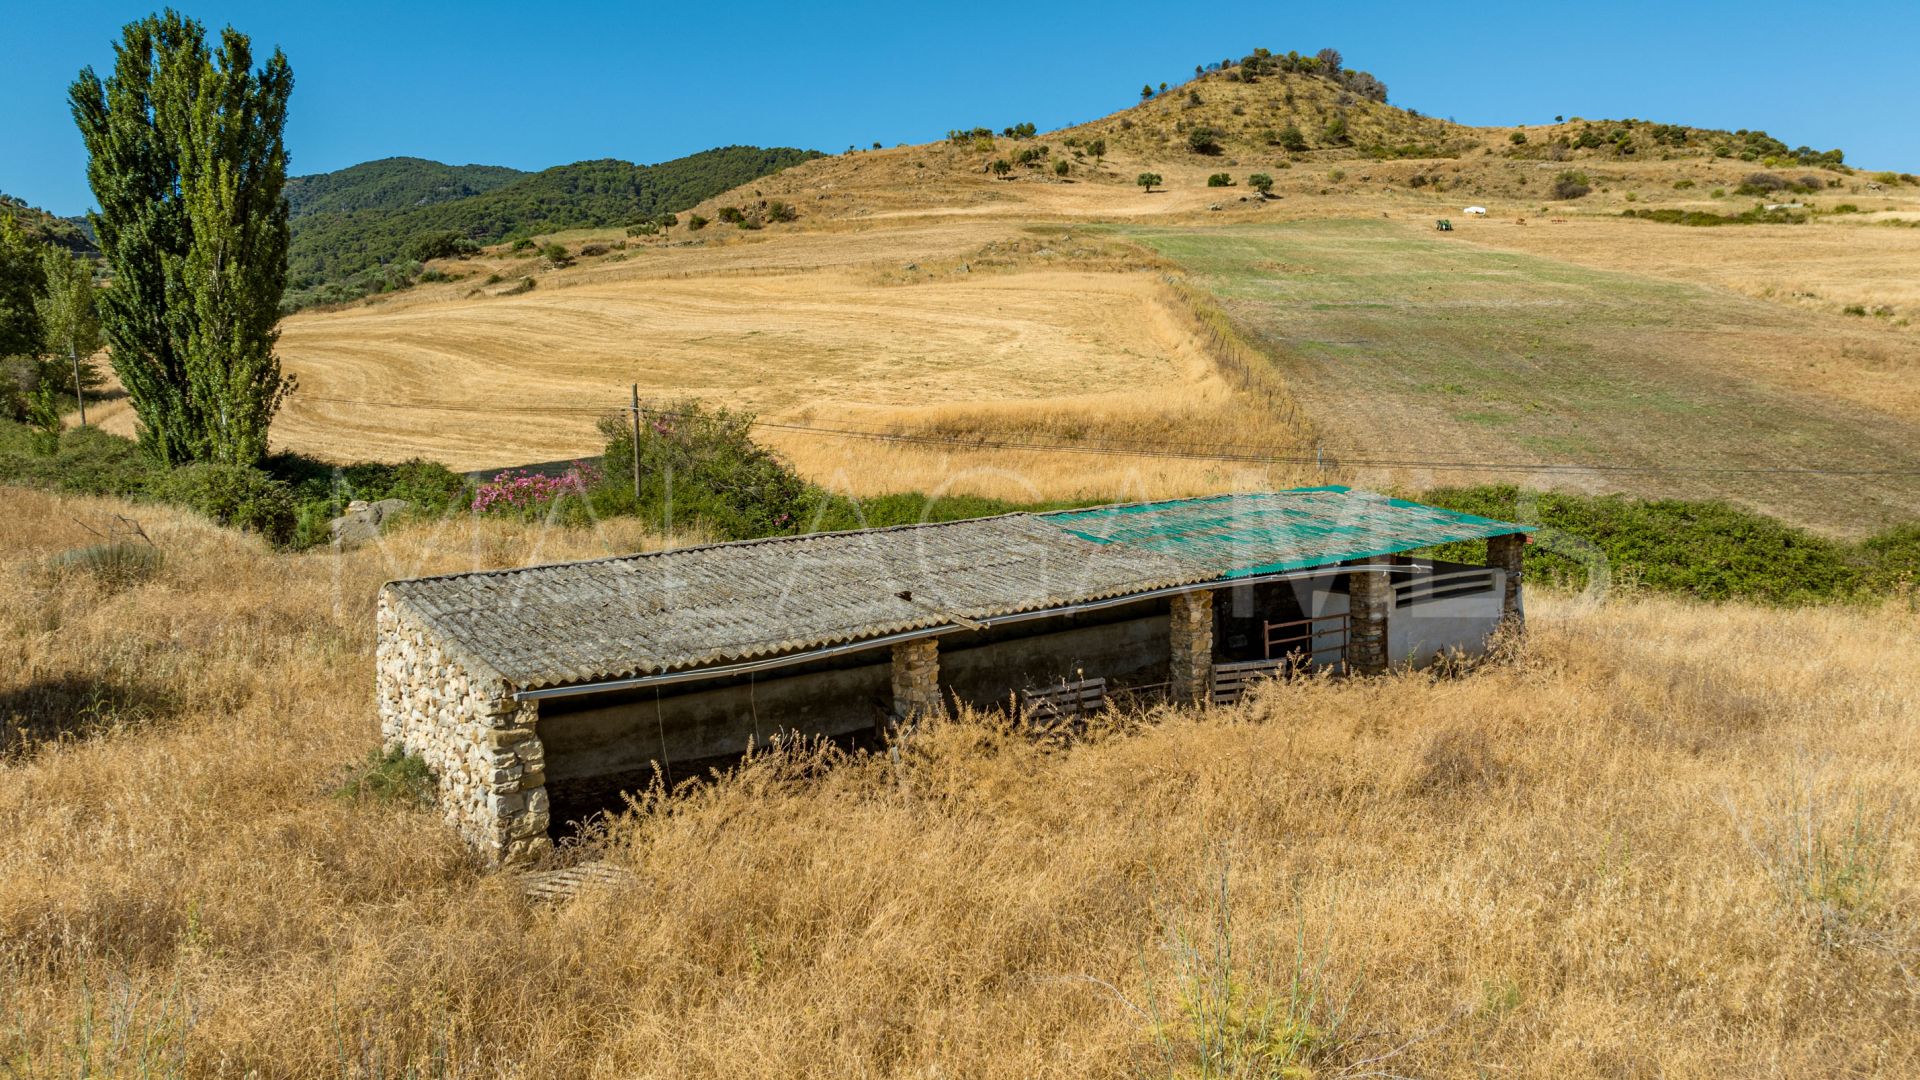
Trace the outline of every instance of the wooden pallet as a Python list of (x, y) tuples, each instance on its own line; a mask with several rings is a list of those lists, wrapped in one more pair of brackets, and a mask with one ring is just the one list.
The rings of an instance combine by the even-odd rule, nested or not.
[(528, 899), (538, 902), (563, 902), (572, 899), (585, 888), (596, 885), (618, 886), (632, 882), (636, 878), (631, 871), (598, 860), (563, 869), (524, 872), (521, 876), (522, 891)]
[(1048, 687), (1023, 690), (1020, 695), (1021, 715), (1033, 726), (1050, 727), (1067, 720), (1099, 711), (1107, 705), (1106, 681), (1103, 677), (1056, 684)]
[(1283, 673), (1291, 662), (1287, 657), (1276, 659), (1215, 664), (1213, 670), (1212, 703), (1217, 706), (1231, 705), (1237, 703), (1253, 683), (1274, 678)]

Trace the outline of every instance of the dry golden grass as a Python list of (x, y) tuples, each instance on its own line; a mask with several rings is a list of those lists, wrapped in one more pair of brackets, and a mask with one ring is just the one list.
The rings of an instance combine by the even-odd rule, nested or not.
[[(1905, 1075), (1920, 1065), (1920, 860), (1910, 814), (1920, 795), (1920, 617), (1903, 608), (1767, 610), (1632, 598), (1597, 607), (1538, 594), (1524, 655), (1464, 677), (1282, 686), (1242, 709), (1137, 716), (1072, 747), (1037, 747), (977, 721), (930, 729), (895, 762), (778, 758), (611, 829), (602, 852), (638, 878), (557, 907), (530, 907), (507, 878), (477, 868), (431, 810), (333, 795), (341, 777), (376, 745), (370, 662), (373, 588), (392, 575), (597, 553), (640, 536), (535, 535), (508, 525), (409, 531), (359, 554), (280, 555), (167, 510), (9, 490), (0, 529), (0, 628), (20, 661), (0, 672), (0, 699), (64, 678), (100, 688), (99, 731), (0, 764), (0, 1058), (16, 1075), (508, 1076), (1266, 1076), (1292, 1046), (1303, 1075)], [(137, 516), (168, 556), (154, 580), (115, 592), (43, 566), (114, 512)], [(1202, 1068), (1202, 1046), (1261, 1060)]]

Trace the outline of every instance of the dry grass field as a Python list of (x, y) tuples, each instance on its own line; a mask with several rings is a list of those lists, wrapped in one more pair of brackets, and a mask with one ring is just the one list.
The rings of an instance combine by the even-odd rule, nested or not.
[[(0, 1063), (16, 1076), (1338, 1076), (1911, 1075), (1920, 1060), (1920, 856), (1911, 816), (1920, 794), (1920, 616), (1902, 606), (1771, 610), (1617, 596), (1602, 604), (1536, 593), (1530, 635), (1515, 657), (1459, 678), (1284, 685), (1240, 709), (1126, 716), (1072, 745), (1034, 745), (974, 719), (927, 731), (893, 760), (791, 752), (630, 816), (607, 831), (599, 852), (637, 876), (555, 906), (524, 901), (511, 878), (478, 868), (430, 808), (337, 791), (377, 743), (369, 671), (374, 587), (389, 576), (639, 548), (641, 534), (533, 533), (495, 522), (417, 528), (351, 554), (281, 555), (168, 510), (10, 490), (0, 529), (0, 629), (21, 661), (0, 672), (0, 712), (67, 716), (70, 736), (0, 762)], [(119, 513), (137, 516), (166, 559), (152, 579), (115, 586), (48, 563)]]

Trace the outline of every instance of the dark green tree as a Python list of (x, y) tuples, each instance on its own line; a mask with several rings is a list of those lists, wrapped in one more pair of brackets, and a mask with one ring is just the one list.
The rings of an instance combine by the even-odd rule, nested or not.
[(101, 210), (91, 216), (113, 282), (100, 298), (101, 321), (116, 370), (136, 411), (142, 445), (168, 466), (201, 460), (252, 465), (265, 455), (271, 420), (291, 386), (276, 357), (278, 311), (287, 278), (288, 206), (283, 194), (287, 161), (282, 135), (293, 81), (287, 59), (278, 51), (256, 72), (249, 38), (229, 27), (221, 32), (218, 50), (209, 50), (202, 25), (171, 10), (125, 26), (112, 73), (104, 80), (88, 67), (69, 89), (72, 111), (89, 154), (88, 178)]
[(1256, 173), (1248, 177), (1248, 185), (1263, 197), (1268, 196), (1271, 192), (1274, 182), (1272, 175), (1262, 173)]
[(43, 331), (37, 302), (44, 290), (43, 268), (39, 256), (16, 223), (13, 215), (0, 216), (0, 357), (36, 355), (42, 350)]

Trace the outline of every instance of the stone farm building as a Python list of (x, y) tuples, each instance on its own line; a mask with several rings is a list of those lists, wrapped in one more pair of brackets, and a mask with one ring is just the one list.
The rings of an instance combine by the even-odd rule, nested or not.
[[(582, 562), (394, 581), (379, 596), (378, 696), (384, 742), (422, 755), (436, 776), (448, 820), (491, 858), (517, 862), (539, 854), (565, 810), (607, 804), (618, 791), (646, 785), (656, 766), (681, 777), (781, 732), (854, 738), (958, 704), (1057, 719), (1121, 695), (1157, 694), (1188, 701), (1232, 701), (1246, 681), (1292, 665), (1368, 673), (1481, 650), (1497, 625), (1521, 614), (1520, 573), (1525, 527), (1341, 487), (1321, 487), (726, 543)], [(1440, 562), (1405, 554), (1447, 542), (1486, 539), (1488, 566)]]

